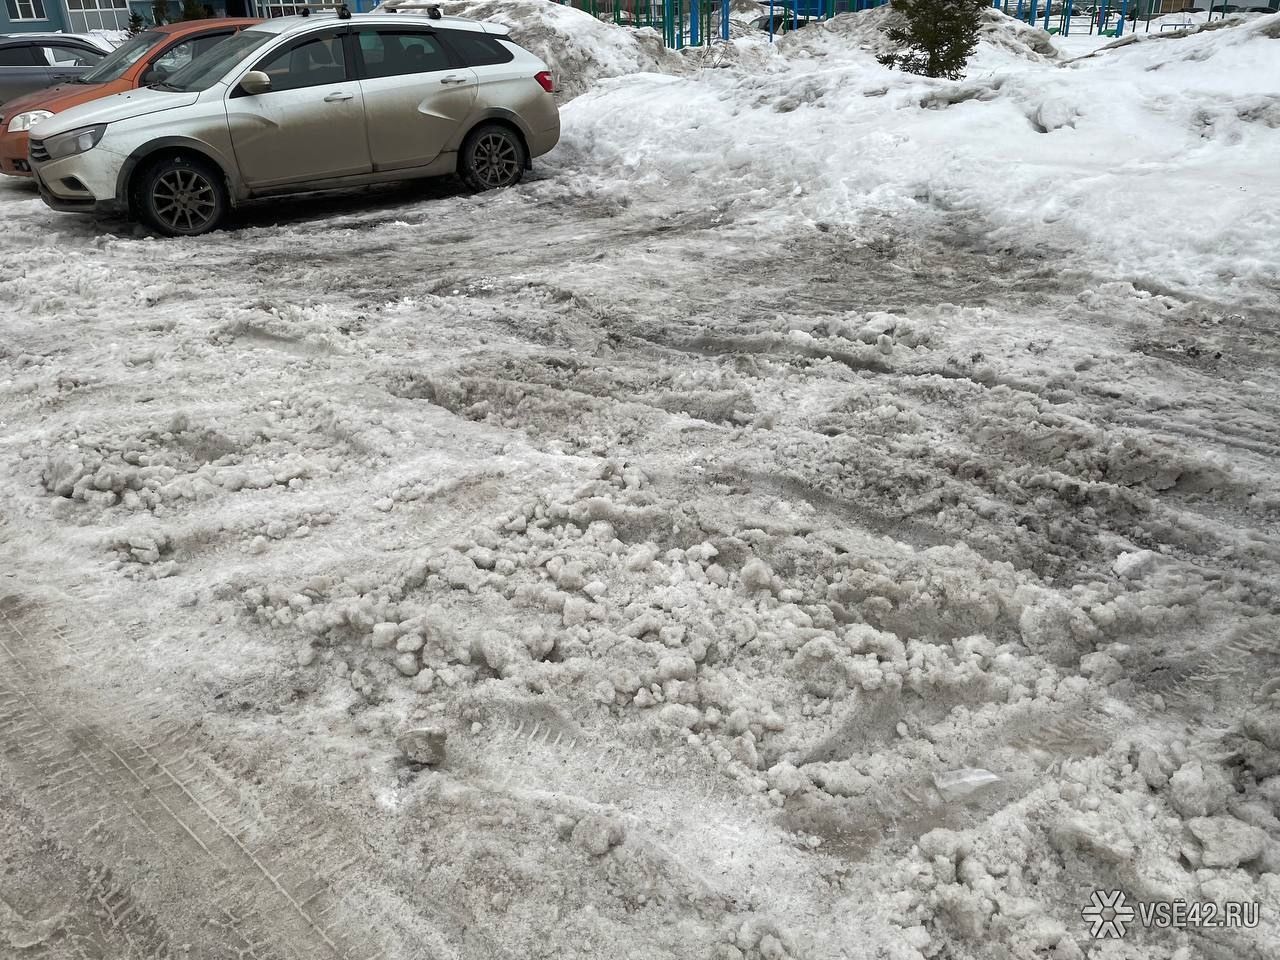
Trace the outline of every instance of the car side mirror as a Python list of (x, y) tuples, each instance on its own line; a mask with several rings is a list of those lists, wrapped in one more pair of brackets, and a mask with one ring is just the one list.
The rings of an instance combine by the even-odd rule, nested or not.
[(269, 92), (271, 88), (271, 78), (263, 71), (250, 71), (243, 77), (239, 87), (246, 95), (257, 96)]

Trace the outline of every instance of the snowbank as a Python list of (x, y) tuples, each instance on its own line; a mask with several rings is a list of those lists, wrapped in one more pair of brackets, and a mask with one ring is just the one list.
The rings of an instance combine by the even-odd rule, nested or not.
[[(665, 48), (658, 33), (650, 29), (631, 29), (604, 22), (581, 10), (544, 0), (461, 0), (440, 4), (443, 14), (495, 22), (510, 27), (512, 39), (546, 62), (555, 76), (558, 94), (563, 101), (577, 97), (602, 79), (644, 72), (677, 73), (685, 68), (681, 56)], [(398, 10), (411, 10), (415, 0), (393, 5)], [(392, 6), (384, 3), (380, 9)]]
[[(902, 21), (902, 16), (887, 5), (851, 14), (844, 14), (781, 37), (778, 41), (780, 51), (789, 56), (846, 56), (850, 46), (876, 57), (893, 52), (897, 47), (887, 39), (886, 30)], [(1062, 59), (1062, 55), (1045, 32), (1014, 19), (995, 9), (983, 10), (980, 45), (970, 67), (980, 69), (1004, 58), (1038, 61)]]
[(1182, 288), (1208, 295), (1266, 289), (1280, 277), (1274, 254), (1280, 241), (1280, 179), (1273, 174), (1280, 138), (1274, 99), (1280, 87), (1280, 18), (1266, 17), (1192, 35), (1137, 40), (1064, 65), (1025, 41), (1034, 31), (999, 17), (1007, 41), (963, 82), (933, 81), (885, 69), (874, 61), (875, 12), (838, 18), (826, 27), (803, 31), (777, 44), (788, 69), (777, 71), (707, 71), (689, 78), (644, 76), (608, 82), (567, 108), (561, 162), (604, 170), (601, 191), (669, 190), (685, 181), (709, 201), (771, 209), (760, 229), (779, 229), (787, 216), (855, 225), (871, 217), (946, 211), (971, 216), (997, 248), (1057, 250), (1154, 289)]
[[(1196, 29), (1208, 22), (1208, 13), (1204, 11), (1171, 13), (1154, 19), (1150, 22), (1151, 32), (1168, 32), (1176, 27), (1181, 28)], [(1145, 26), (1139, 28), (1145, 32)]]

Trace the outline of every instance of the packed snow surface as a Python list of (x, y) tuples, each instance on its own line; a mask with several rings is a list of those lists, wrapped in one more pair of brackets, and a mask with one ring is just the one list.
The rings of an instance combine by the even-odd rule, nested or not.
[[(131, 225), (51, 213), (25, 183), (0, 183), (0, 837), (0, 955), (49, 960), (142, 958), (629, 958), (685, 960), (1265, 960), (1280, 955), (1280, 276), (1280, 16), (1119, 43), (1072, 61), (1025, 27), (994, 17), (965, 81), (929, 81), (880, 67), (870, 20), (842, 17), (768, 47), (752, 36), (714, 54), (640, 54), (645, 38), (536, 0), (464, 6), (542, 38), (568, 89), (562, 144), (517, 189), (473, 196), (446, 182), (266, 204), (239, 212), (229, 229), (197, 240), (155, 240)], [(1131, 922), (1123, 940), (1093, 940), (1082, 909), (1117, 890), (1129, 905), (1210, 902), (1248, 923), (1168, 929)]]

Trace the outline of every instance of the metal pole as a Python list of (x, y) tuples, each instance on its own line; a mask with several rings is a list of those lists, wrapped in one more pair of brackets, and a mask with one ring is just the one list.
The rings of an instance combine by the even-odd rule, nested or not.
[(699, 17), (698, 0), (690, 0), (690, 21), (689, 44), (692, 46), (698, 46), (700, 29)]
[(1052, 7), (1052, 0), (1045, 0), (1045, 4), (1043, 28), (1046, 32), (1048, 31), (1050, 18)]
[(1038, 0), (1030, 0), (1029, 16), (1027, 22), (1033, 25), (1037, 19), (1038, 5)]
[(1068, 36), (1073, 12), (1073, 0), (1066, 0), (1065, 20), (1062, 35), (1064, 36)]
[(1120, 15), (1116, 30), (1116, 37), (1118, 38), (1123, 35), (1124, 27), (1127, 14), (1128, 0), (1122, 0)]
[(770, 43), (774, 42), (774, 26), (775, 22), (774, 5), (774, 0), (769, 0), (769, 35)]

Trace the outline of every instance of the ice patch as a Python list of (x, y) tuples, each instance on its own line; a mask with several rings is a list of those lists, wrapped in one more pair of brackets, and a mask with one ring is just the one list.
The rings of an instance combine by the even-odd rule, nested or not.
[(964, 768), (958, 770), (936, 773), (933, 778), (936, 787), (943, 798), (949, 801), (966, 798), (999, 782), (1002, 778), (988, 770), (980, 768)]

